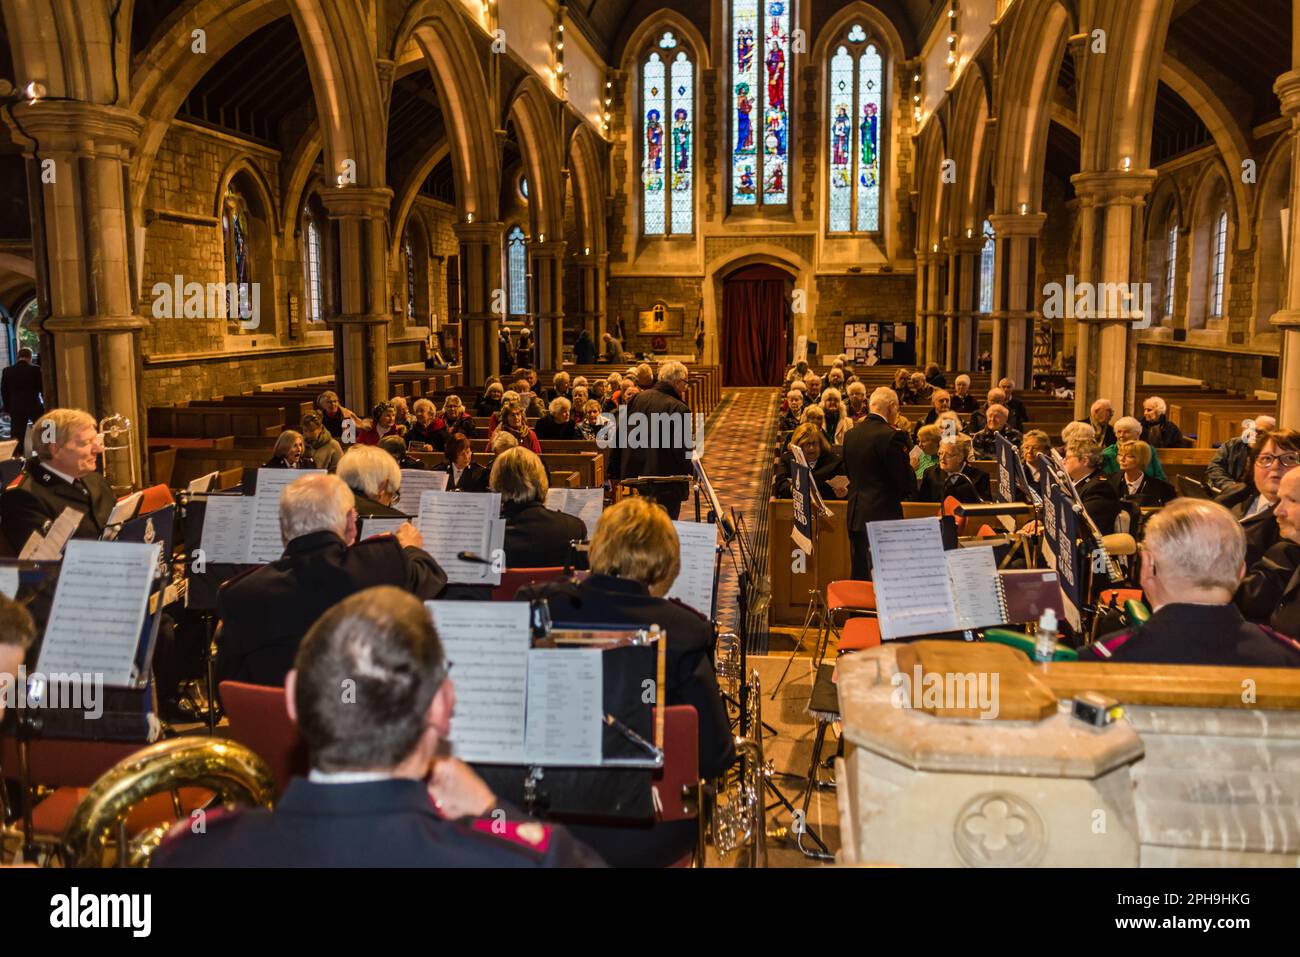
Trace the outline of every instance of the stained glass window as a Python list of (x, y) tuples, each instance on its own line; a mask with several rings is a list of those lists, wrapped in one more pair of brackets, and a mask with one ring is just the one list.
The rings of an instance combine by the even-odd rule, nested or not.
[(231, 323), (251, 317), (251, 282), (248, 207), (242, 195), (233, 186), (227, 189), (222, 218), (226, 280), (227, 285), (226, 300), (227, 318)]
[(413, 320), (415, 315), (416, 284), (415, 279), (415, 259), (409, 231), (404, 240), (404, 252), (406, 263), (407, 305), (406, 311), (408, 320)]
[(789, 202), (789, 169), (790, 31), (793, 0), (732, 0), (732, 165), (731, 190), (733, 206), (783, 205)]
[(307, 317), (310, 322), (324, 322), (322, 276), (322, 247), (320, 230), (315, 217), (309, 211), (305, 216), (305, 248), (307, 292)]
[(1167, 317), (1172, 316), (1174, 311), (1176, 273), (1178, 224), (1173, 224), (1168, 228), (1166, 252), (1163, 315)]
[(1210, 310), (1210, 315), (1217, 318), (1223, 316), (1223, 301), (1224, 279), (1228, 219), (1227, 212), (1223, 210), (1218, 217), (1213, 242), (1212, 279)]
[(526, 239), (522, 229), (516, 225), (509, 232), (507, 236), (508, 304), (509, 315), (522, 316), (528, 314), (527, 289), (527, 273), (526, 262), (527, 258)]
[(995, 255), (996, 242), (993, 229), (989, 221), (985, 220), (983, 226), (984, 242), (980, 256), (979, 291), (979, 313), (990, 314), (993, 310)]
[(646, 236), (691, 235), (693, 228), (693, 171), (694, 67), (685, 50), (670, 54), (679, 44), (671, 33), (665, 33), (657, 45), (671, 60), (667, 64), (658, 51), (649, 53), (643, 68), (642, 164), (643, 196), (643, 231)]
[(852, 25), (831, 59), (829, 78), (830, 98), (828, 228), (833, 233), (878, 231), (880, 222), (880, 135), (882, 124), (883, 61), (876, 46), (867, 42), (867, 34), (860, 24)]

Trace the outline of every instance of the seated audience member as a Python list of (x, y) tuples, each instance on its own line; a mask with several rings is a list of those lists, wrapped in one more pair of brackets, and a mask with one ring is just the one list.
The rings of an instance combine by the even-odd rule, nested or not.
[(786, 394), (786, 407), (779, 420), (779, 431), (784, 432), (791, 432), (801, 423), (804, 406), (803, 392), (793, 388)]
[(1243, 436), (1236, 436), (1225, 441), (1219, 447), (1205, 474), (1206, 486), (1216, 495), (1239, 491), (1245, 484), (1251, 448), (1259, 436), (1276, 430), (1277, 422), (1273, 416), (1262, 415), (1255, 418)]
[(1257, 561), (1249, 565), (1234, 601), (1247, 620), (1268, 625), (1291, 638), (1300, 638), (1300, 469), (1293, 469), (1283, 476), (1279, 485), (1278, 500), (1273, 510), (1281, 537)]
[(0, 526), (15, 554), (21, 551), (32, 532), (42, 532), (69, 507), (83, 515), (73, 538), (99, 539), (115, 504), (115, 496), (108, 482), (96, 469), (103, 446), (96, 421), (89, 413), (74, 409), (51, 409), (32, 425), (31, 439), (36, 458), (27, 460), (20, 478), (0, 494)]
[(572, 557), (571, 542), (587, 540), (587, 527), (579, 518), (546, 507), (545, 503), (549, 489), (545, 468), (539, 458), (527, 449), (521, 447), (505, 451), (494, 459), (489, 478), (489, 490), (501, 494), (502, 516), (506, 521), (504, 544), (505, 557), (508, 568), (531, 568), (567, 565)]
[(947, 382), (940, 366), (936, 363), (929, 363), (924, 370), (924, 377), (926, 382), (934, 389), (947, 389)]
[(865, 384), (859, 380), (846, 385), (847, 406), (845, 410), (845, 415), (852, 423), (856, 423), (869, 414), (868, 395)]
[(455, 394), (451, 394), (445, 399), (441, 415), (435, 423), (435, 430), (441, 429), (447, 435), (454, 433), (463, 434), (470, 438), (477, 437), (476, 428), (472, 417), (465, 409), (461, 398)]
[[(776, 471), (774, 486), (774, 497), (785, 499), (792, 498), (792, 477), (791, 466), (794, 459), (793, 448), (801, 448), (822, 498), (827, 501), (846, 498), (847, 492), (847, 480), (842, 459), (832, 448), (823, 431), (816, 423), (806, 422), (795, 429), (788, 446), (782, 453)], [(830, 484), (830, 480), (843, 475), (844, 480), (835, 484), (840, 487), (840, 491)]]
[(1100, 398), (1093, 402), (1090, 408), (1089, 419), (1079, 421), (1092, 425), (1097, 441), (1105, 448), (1116, 444), (1116, 435), (1112, 425), (1113, 415), (1113, 406), (1109, 399)]
[(1102, 535), (1114, 533), (1116, 518), (1121, 510), (1120, 496), (1101, 471), (1101, 450), (1094, 440), (1083, 438), (1074, 438), (1067, 444), (1062, 466), (1070, 478), (1087, 514), (1091, 517)]
[(1220, 496), (1215, 500), (1225, 506), (1242, 525), (1246, 538), (1246, 564), (1251, 568), (1281, 537), (1273, 507), (1277, 504), (1281, 479), (1300, 463), (1300, 432), (1288, 429), (1279, 429), (1259, 436), (1251, 450), (1247, 473), (1247, 481), (1241, 489)]
[(323, 423), (332, 436), (341, 442), (345, 440), (344, 429), (344, 420), (349, 420), (353, 423), (352, 430), (352, 436), (347, 439), (349, 444), (356, 441), (355, 434), (362, 428), (360, 418), (352, 411), (341, 405), (337, 394), (330, 389), (321, 393), (316, 400), (316, 408), (321, 414)]
[(923, 425), (917, 430), (916, 444), (912, 449), (909, 457), (919, 481), (922, 479), (929, 468), (939, 464), (939, 449), (943, 431), (939, 425), (931, 423)]
[(581, 438), (576, 425), (572, 420), (571, 401), (561, 395), (551, 401), (547, 415), (538, 420), (534, 428), (539, 440), (576, 440)]
[(832, 442), (838, 429), (841, 419), (845, 417), (842, 396), (838, 389), (831, 387), (823, 391), (820, 404), (824, 414), (825, 420), (824, 431)]
[[(446, 462), (436, 467), (435, 471), (448, 472), (447, 491), (477, 492), (488, 492), (488, 469), (472, 461), (472, 449), (470, 440), (462, 434), (455, 433), (446, 440), (444, 451)], [(503, 431), (498, 437), (509, 437), (513, 442), (513, 437)]]
[(930, 404), (935, 389), (927, 382), (924, 372), (917, 371), (911, 374), (909, 378), (906, 396), (906, 404)]
[(842, 366), (838, 366), (831, 369), (828, 373), (826, 379), (827, 387), (837, 389), (842, 393), (845, 383), (845, 373)]
[(519, 447), (519, 443), (514, 434), (504, 430), (499, 430), (489, 441), (489, 452), (495, 456), (509, 449)]
[(1091, 423), (1080, 421), (1073, 421), (1066, 424), (1062, 429), (1060, 434), (1061, 442), (1060, 450), (1064, 455), (1064, 449), (1072, 441), (1079, 440), (1096, 441), (1096, 433)]
[(590, 392), (587, 386), (574, 385), (571, 390), (571, 405), (573, 412), (574, 420), (580, 419), (586, 403), (590, 398)]
[(989, 474), (970, 464), (971, 442), (968, 436), (960, 435), (941, 439), (939, 449), (939, 462), (928, 469), (921, 478), (916, 497), (916, 501), (942, 503), (949, 496), (963, 503), (971, 504), (989, 500), (991, 496)]
[(406, 398), (401, 396), (396, 396), (389, 399), (389, 404), (394, 408), (395, 424), (398, 430), (404, 435), (411, 423), (410, 414)]
[(572, 377), (572, 389), (582, 388), (586, 389), (589, 388), (589, 381), (587, 377), (582, 375)]
[(921, 424), (926, 425), (933, 424), (942, 414), (951, 410), (951, 394), (945, 389), (937, 388), (932, 391), (930, 398), (932, 408), (926, 415)]
[(519, 445), (537, 454), (541, 454), (542, 448), (534, 431), (530, 427), (520, 404), (516, 401), (511, 401), (502, 406), (501, 420), (497, 427), (493, 429), (489, 436), (490, 439), (497, 431), (502, 431), (512, 434)]
[(475, 412), (479, 416), (491, 416), (498, 412), (501, 406), (504, 388), (499, 380), (492, 381), (490, 380), (485, 389), (484, 394), (477, 402)]
[[(324, 613), (304, 637), (286, 681), (285, 696), (290, 719), (296, 722), (310, 752), (310, 776), (293, 778), (273, 810), (258, 808), (211, 816), (202, 835), (187, 825), (175, 828), (155, 854), (153, 867), (309, 867), (313, 868), (544, 867), (601, 866), (598, 857), (561, 828), (527, 820), (512, 809), (505, 811), (487, 784), (464, 762), (450, 756), (446, 743), (456, 699), (448, 660), (426, 608), (418, 599), (394, 587), (375, 587), (349, 596)], [(355, 687), (355, 696), (339, 693), (340, 686)]]
[(389, 435), (381, 439), (378, 447), (391, 456), (397, 462), (399, 469), (424, 470), (425, 466), (420, 460), (413, 458), (407, 454), (406, 441), (399, 435)]
[(939, 415), (933, 424), (937, 425), (940, 429), (942, 438), (951, 435), (965, 434), (962, 421), (960, 415), (956, 412), (950, 410)]
[(566, 398), (572, 402), (571, 387), (571, 377), (569, 373), (561, 371), (555, 374), (552, 381), (552, 386), (545, 390), (544, 396), (548, 406), (558, 397)]
[(805, 400), (806, 404), (819, 404), (822, 390), (822, 380), (820, 376), (810, 371), (803, 379), (806, 389), (806, 395)]
[(1134, 500), (1141, 507), (1161, 507), (1178, 496), (1172, 485), (1147, 475), (1145, 471), (1151, 455), (1150, 445), (1141, 441), (1120, 443), (1118, 451), (1118, 463), (1121, 471), (1108, 477), (1120, 498)]
[(526, 416), (531, 420), (535, 420), (547, 414), (547, 408), (543, 403), (541, 397), (534, 392), (531, 385), (526, 381), (520, 381), (515, 383), (516, 400), (522, 407)]
[[(1103, 449), (1103, 471), (1109, 475), (1117, 474), (1120, 470), (1118, 462), (1118, 447), (1120, 443), (1141, 440), (1142, 431), (1141, 425), (1136, 418), (1125, 416), (1114, 422), (1113, 431), (1116, 438), (1115, 443)], [(1152, 447), (1151, 460), (1144, 473), (1162, 481), (1167, 481), (1167, 477), (1160, 462), (1158, 452)]]
[[(394, 585), (423, 601), (439, 597), (446, 584), (446, 574), (424, 550), (419, 530), (407, 522), (393, 535), (382, 535), (352, 545), (358, 531), (353, 493), (339, 476), (309, 474), (286, 486), (280, 498), (280, 522), (285, 551), (283, 558), (227, 582), (219, 592), (217, 614), (221, 623), (215, 672), (217, 681), (234, 680), (263, 685), (281, 685), (291, 667), (301, 638), (324, 611), (347, 596), (375, 585)], [(392, 459), (372, 448), (372, 454)]]
[(602, 413), (600, 402), (594, 399), (589, 399), (583, 406), (583, 419), (577, 426), (580, 438), (595, 441), (603, 429), (613, 424), (613, 420)]
[(413, 409), (413, 423), (405, 436), (408, 447), (413, 449), (418, 445), (423, 450), (441, 451), (447, 436), (445, 425), (440, 425), (434, 403), (429, 398), (420, 398), (415, 401)]
[(1018, 448), (1022, 439), (1021, 433), (1008, 425), (1008, 409), (996, 403), (988, 406), (985, 411), (985, 427), (972, 435), (972, 444), (977, 457), (984, 459), (995, 459), (997, 455), (996, 435), (1001, 435)]
[[(987, 409), (992, 405), (1000, 405), (1005, 409), (1006, 407), (1004, 403), (1005, 393), (1002, 389), (996, 387), (988, 391), (986, 403), (973, 413), (970, 418), (969, 427), (972, 434), (985, 428), (987, 424)], [(1015, 423), (1011, 421), (1008, 413), (1008, 423), (1012, 429), (1018, 429)]]
[(396, 414), (391, 404), (385, 401), (376, 404), (371, 414), (371, 424), (357, 432), (356, 441), (358, 445), (377, 446), (380, 440), (388, 434), (401, 434), (396, 425)]
[(1009, 421), (1015, 430), (1022, 431), (1030, 419), (1024, 402), (1015, 396), (1016, 383), (1011, 379), (1005, 377), (999, 380), (998, 387), (1005, 395), (1005, 399), (1001, 402), (1008, 410)]
[(904, 397), (908, 395), (910, 388), (911, 374), (911, 370), (904, 367), (895, 370), (892, 388), (899, 397), (900, 405), (904, 403)]
[(1039, 429), (1027, 431), (1022, 438), (1021, 447), (1021, 457), (1026, 469), (1026, 475), (1030, 482), (1036, 485), (1041, 484), (1041, 477), (1039, 469), (1039, 455), (1051, 455), (1051, 439), (1047, 433)]
[(1146, 521), (1140, 576), (1141, 585), (1153, 613), (1146, 624), (1104, 637), (1080, 651), (1080, 659), (1159, 664), (1244, 665), (1273, 667), (1300, 666), (1300, 646), (1270, 629), (1246, 622), (1232, 600), (1243, 577), (1245, 542), (1240, 526), (1222, 506), (1206, 500), (1179, 498)]
[[(517, 599), (547, 598), (552, 622), (566, 626), (601, 625), (638, 626), (659, 625), (667, 634), (664, 705), (693, 705), (698, 715), (700, 777), (711, 781), (733, 764), (736, 756), (724, 702), (717, 684), (713, 661), (714, 628), (709, 619), (680, 603), (664, 598), (680, 571), (680, 547), (675, 529), (665, 510), (640, 496), (625, 498), (602, 513), (590, 546), (591, 575), (579, 584), (560, 582), (526, 586), (518, 592)], [(697, 838), (695, 822), (678, 822), (641, 829), (577, 827), (573, 832), (615, 866), (653, 866), (669, 863), (688, 853)]]
[[(503, 393), (502, 405), (503, 409), (506, 405), (521, 405), (521, 401), (519, 393), (511, 389)], [(498, 410), (492, 414), (489, 420), (489, 438), (498, 427), (501, 421), (502, 411)]]
[[(825, 414), (820, 405), (813, 404), (805, 406), (799, 425), (810, 423), (816, 425), (824, 434), (826, 433), (825, 418)], [(832, 441), (833, 436), (828, 435), (826, 436), (828, 444)]]
[[(335, 472), (354, 494), (354, 507), (358, 518), (397, 517), (407, 514), (392, 506), (400, 499), (401, 474), (397, 463), (390, 454), (377, 447), (360, 445), (352, 447), (341, 459)], [(412, 503), (412, 508), (418, 508), (418, 503)]]
[(1189, 443), (1185, 439), (1178, 426), (1167, 419), (1167, 404), (1161, 397), (1153, 396), (1144, 401), (1143, 406), (1142, 439), (1154, 448), (1178, 448), (1187, 447)]
[(280, 433), (276, 440), (271, 458), (261, 467), (277, 469), (300, 469), (305, 450), (303, 435), (296, 431), (286, 429)]
[(35, 637), (36, 631), (34, 622), (26, 606), (4, 595), (0, 595), (0, 722), (3, 718), (10, 689), (15, 689), (26, 654)]
[(302, 418), (301, 424), (305, 448), (303, 468), (322, 469), (333, 472), (342, 456), (342, 449), (338, 442), (324, 426), (320, 412), (307, 412)]
[(976, 412), (979, 407), (978, 401), (970, 392), (971, 381), (969, 375), (961, 374), (956, 377), (951, 396), (950, 406), (952, 410), (961, 414), (970, 414)]

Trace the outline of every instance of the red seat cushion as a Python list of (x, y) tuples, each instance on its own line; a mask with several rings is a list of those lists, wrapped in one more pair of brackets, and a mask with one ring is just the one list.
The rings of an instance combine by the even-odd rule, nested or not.
[(878, 646), (882, 643), (878, 619), (870, 617), (856, 617), (848, 620), (843, 627), (838, 648), (841, 652), (863, 650)]
[(837, 580), (828, 584), (826, 593), (828, 607), (833, 611), (839, 609), (851, 609), (876, 610), (876, 602), (873, 583), (869, 581), (845, 580)]
[(1106, 605), (1111, 604), (1113, 597), (1116, 604), (1121, 605), (1128, 601), (1142, 601), (1143, 593), (1141, 589), (1127, 588), (1121, 588), (1119, 589), (1108, 589), (1101, 592), (1100, 597), (1101, 602)]

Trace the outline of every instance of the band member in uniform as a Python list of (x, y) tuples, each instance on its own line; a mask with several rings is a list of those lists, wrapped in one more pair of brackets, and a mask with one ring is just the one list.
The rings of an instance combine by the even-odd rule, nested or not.
[(954, 435), (940, 440), (939, 463), (927, 469), (922, 477), (916, 497), (916, 501), (941, 503), (950, 496), (963, 504), (973, 504), (991, 500), (990, 479), (988, 473), (970, 463), (971, 451), (971, 439), (964, 435)]
[[(393, 518), (408, 514), (394, 507), (400, 498), (401, 473), (396, 460), (387, 452), (377, 446), (355, 445), (340, 460), (336, 474), (351, 490), (355, 498), (355, 509), (359, 518)], [(418, 509), (418, 502), (411, 506)]]
[(95, 420), (87, 412), (74, 409), (53, 409), (38, 419), (33, 428), (32, 439), (37, 461), (29, 461), (20, 479), (0, 496), (0, 527), (13, 550), (19, 552), (33, 531), (42, 531), (68, 507), (84, 515), (75, 533), (74, 538), (99, 538), (115, 504), (115, 496), (109, 484), (96, 469), (98, 457), (104, 450)]
[[(282, 685), (303, 635), (326, 609), (355, 592), (378, 585), (395, 585), (426, 601), (440, 596), (446, 584), (446, 574), (424, 550), (421, 534), (407, 522), (395, 534), (371, 538), (353, 545), (358, 530), (354, 494), (337, 475), (308, 475), (290, 484), (280, 495), (280, 524), (286, 552), (282, 558), (224, 584), (218, 598), (218, 617), (221, 621), (216, 668), (217, 682), (228, 679), (267, 685)], [(386, 454), (376, 449), (374, 453), (393, 461)]]
[[(441, 755), (456, 702), (445, 653), (421, 600), (395, 587), (377, 587), (355, 594), (328, 610), (304, 638), (286, 682), (286, 703), (308, 746), (312, 769), (308, 778), (294, 778), (273, 811), (257, 808), (230, 814), (209, 814), (204, 832), (196, 834), (185, 820), (159, 848), (152, 867), (523, 867), (600, 866), (598, 857), (560, 828), (532, 821), (502, 807), (486, 784), (462, 761)], [(349, 681), (356, 690), (355, 696), (339, 694)]]
[(1152, 453), (1149, 445), (1141, 441), (1119, 443), (1117, 460), (1122, 471), (1107, 477), (1121, 499), (1132, 499), (1143, 507), (1156, 507), (1165, 505), (1177, 496), (1177, 492), (1172, 485), (1146, 474)]
[(26, 607), (7, 597), (0, 595), (0, 720), (3, 719), (9, 689), (15, 687), (27, 650), (35, 636), (35, 625)]
[(1154, 612), (1146, 624), (1104, 637), (1080, 652), (1081, 660), (1109, 660), (1138, 663), (1300, 667), (1300, 644), (1267, 627), (1248, 623), (1232, 601), (1244, 572), (1245, 535), (1227, 509), (1207, 500), (1180, 498), (1167, 505), (1146, 522), (1139, 582)]
[(493, 463), (489, 480), (489, 490), (501, 494), (502, 516), (506, 521), (504, 549), (507, 566), (511, 568), (528, 568), (561, 566), (569, 563), (571, 556), (570, 542), (587, 540), (588, 534), (585, 523), (574, 516), (546, 507), (545, 503), (549, 489), (545, 468), (539, 458), (525, 447), (515, 447), (497, 456)]
[(1094, 440), (1083, 438), (1072, 438), (1067, 444), (1062, 466), (1070, 478), (1086, 511), (1102, 535), (1113, 534), (1116, 519), (1122, 507), (1119, 495), (1101, 470), (1101, 450)]
[[(645, 415), (644, 434), (680, 437), (680, 441), (668, 443), (668, 447), (643, 447), (661, 443), (648, 441), (636, 443), (639, 447), (620, 450), (620, 476), (626, 478), (658, 476), (688, 476), (692, 474), (686, 437), (691, 410), (684, 401), (688, 393), (689, 374), (685, 365), (676, 361), (667, 361), (660, 366), (657, 381), (641, 390), (628, 404), (629, 436), (635, 428), (635, 416)], [(690, 487), (688, 482), (647, 486), (643, 492), (662, 504), (672, 519), (678, 519), (682, 503), (689, 497)], [(665, 429), (660, 424), (664, 415), (675, 416), (682, 428)], [(642, 381), (650, 375), (648, 364), (638, 367), (638, 379)]]
[(287, 469), (295, 469), (301, 467), (305, 449), (305, 444), (303, 436), (295, 430), (285, 430), (277, 437), (272, 456), (263, 466), (264, 468)]
[[(444, 451), (447, 462), (434, 468), (448, 473), (447, 491), (479, 492), (488, 492), (489, 474), (487, 468), (472, 461), (472, 448), (470, 440), (462, 434), (455, 434), (446, 440)], [(496, 438), (506, 437), (513, 439), (510, 433), (500, 432)]]
[(1249, 621), (1266, 624), (1293, 638), (1300, 638), (1300, 469), (1292, 469), (1280, 480), (1278, 501), (1272, 510), (1281, 534), (1280, 540), (1271, 546), (1257, 562), (1247, 567), (1247, 573), (1238, 590), (1235, 603)]
[(892, 389), (881, 387), (872, 392), (869, 402), (870, 413), (844, 435), (842, 455), (850, 482), (847, 527), (851, 546), (852, 577), (857, 580), (869, 579), (871, 562), (866, 535), (866, 526), (870, 521), (902, 519), (903, 515), (902, 502), (912, 497), (917, 489), (917, 480), (908, 456), (906, 434), (894, 428), (892, 424), (898, 414), (898, 396)]

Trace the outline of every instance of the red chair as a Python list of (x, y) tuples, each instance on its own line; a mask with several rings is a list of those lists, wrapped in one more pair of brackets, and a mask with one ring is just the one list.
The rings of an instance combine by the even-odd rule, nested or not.
[(147, 488), (143, 491), (138, 514), (145, 515), (175, 503), (174, 499), (169, 488), (164, 483)]
[(508, 601), (513, 600), (518, 590), (526, 585), (563, 579), (565, 575), (565, 568), (560, 566), (510, 569), (502, 572), (500, 584), (493, 587), (491, 597), (493, 601)]
[(958, 537), (964, 534), (967, 522), (967, 517), (957, 515), (955, 510), (963, 504), (953, 496), (949, 496), (944, 499), (942, 506), (942, 516), (953, 516)]
[(219, 687), (225, 713), (229, 721), (231, 738), (247, 746), (265, 760), (271, 769), (277, 785), (277, 797), (282, 793), (292, 777), (306, 774), (309, 769), (307, 749), (297, 726), (288, 715), (284, 688), (255, 685), (232, 681), (222, 681)]
[(844, 624), (838, 646), (839, 652), (859, 651), (879, 646), (881, 642), (881, 635), (878, 618), (869, 617), (859, 617), (850, 619)]
[[(664, 714), (664, 765), (652, 776), (657, 820), (662, 823), (700, 819), (698, 716), (694, 706), (679, 705), (666, 708)], [(703, 843), (697, 842), (695, 849), (671, 865), (673, 867), (689, 867), (700, 858)]]

